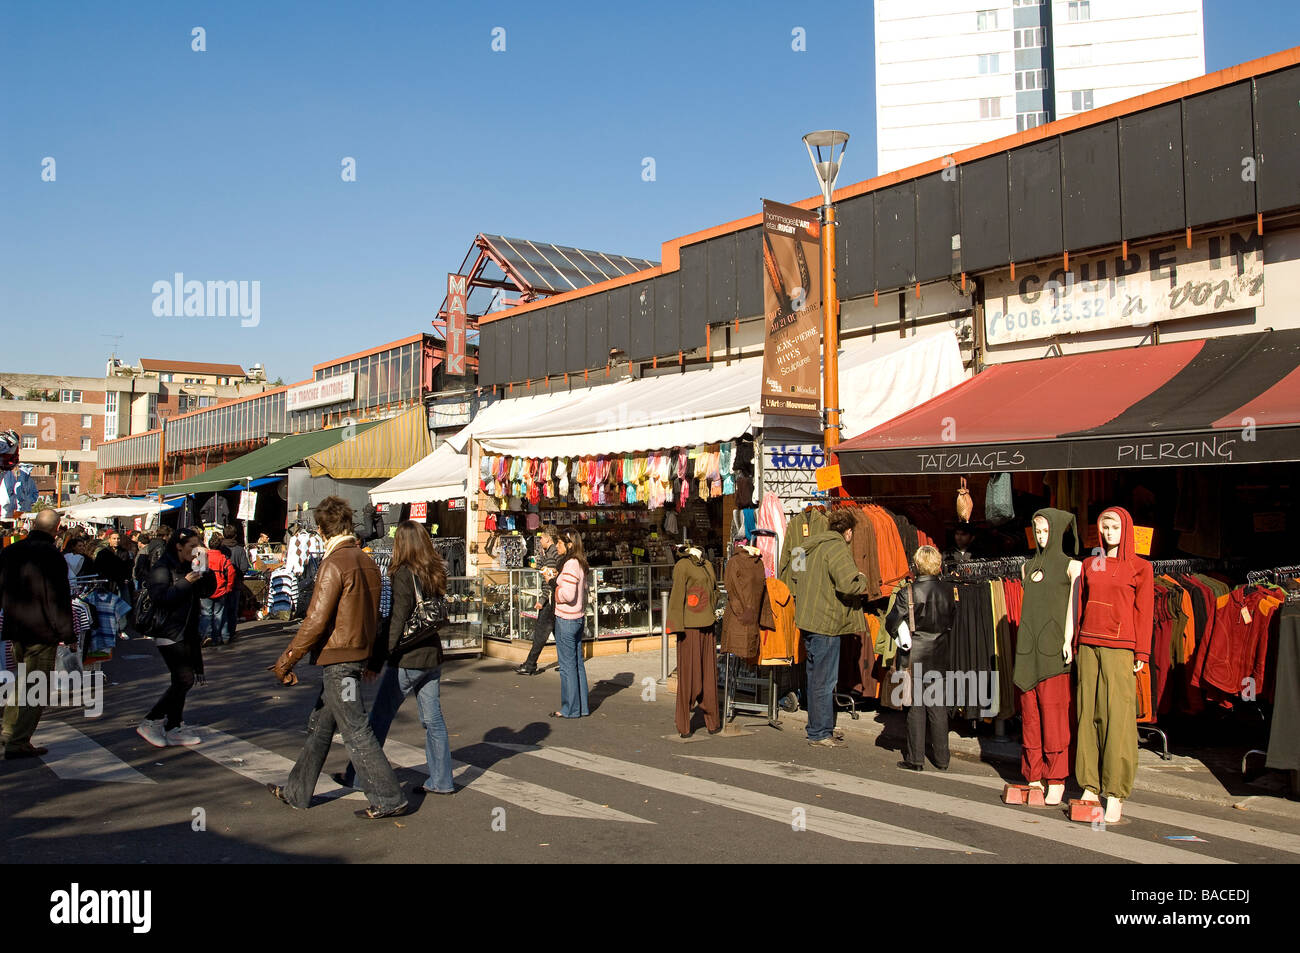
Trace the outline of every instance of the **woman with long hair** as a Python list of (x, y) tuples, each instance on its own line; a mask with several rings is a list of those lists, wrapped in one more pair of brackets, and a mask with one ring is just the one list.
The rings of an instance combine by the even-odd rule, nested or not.
[(211, 596), (217, 582), (211, 572), (193, 570), (191, 562), (200, 542), (198, 531), (186, 528), (172, 534), (160, 559), (150, 572), (147, 587), (153, 607), (153, 623), (150, 632), (171, 675), (169, 687), (137, 728), (137, 734), (156, 747), (199, 744), (200, 738), (196, 734), (181, 727), (186, 696), (195, 683), (204, 684), (204, 671), (199, 634), (199, 599)]
[(586, 612), (588, 567), (580, 537), (575, 531), (564, 529), (559, 532), (556, 539), (559, 567), (555, 596), (555, 637), (561, 686), (561, 709), (551, 713), (551, 717), (577, 718), (589, 715), (588, 686), (581, 643)]
[[(392, 610), (386, 638), (377, 638), (369, 666), (369, 677), (383, 669), (378, 691), (369, 715), (370, 725), (381, 748), (402, 701), (413, 692), (416, 696), (420, 720), (426, 732), (427, 781), (413, 790), (417, 793), (454, 794), (449, 737), (440, 702), (440, 679), (442, 659), (441, 638), (403, 652), (398, 648), (407, 625), (421, 601), (445, 598), (446, 572), (441, 556), (433, 546), (426, 526), (408, 519), (397, 527), (389, 573), (392, 583)], [(351, 762), (345, 771), (333, 778), (345, 787), (352, 787), (356, 775)]]

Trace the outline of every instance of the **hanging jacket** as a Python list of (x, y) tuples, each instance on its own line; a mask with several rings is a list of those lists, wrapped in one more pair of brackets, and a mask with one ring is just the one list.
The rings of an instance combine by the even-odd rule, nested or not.
[(1078, 553), (1078, 533), (1074, 513), (1046, 507), (1036, 512), (1033, 518), (1044, 517), (1050, 526), (1047, 547), (1039, 546), (1035, 535), (1036, 554), (1028, 560), (1023, 568), (1024, 593), (1021, 620), (1018, 630), (1013, 678), (1015, 685), (1023, 691), (1028, 691), (1043, 680), (1070, 671), (1063, 655), (1067, 615), (1070, 610), (1073, 584), (1069, 571), (1072, 558), (1064, 549), (1064, 533), (1072, 531), (1074, 554)]
[(1108, 507), (1098, 518), (1098, 532), (1102, 518), (1109, 514), (1118, 515), (1122, 528), (1116, 557), (1094, 556), (1084, 560), (1082, 585), (1083, 609), (1077, 640), (1079, 644), (1132, 650), (1137, 660), (1150, 661), (1154, 614), (1154, 581), (1151, 563), (1135, 554), (1133, 520), (1128, 511), (1120, 507)]
[(795, 620), (794, 598), (788, 586), (777, 578), (766, 578), (767, 599), (772, 615), (772, 629), (761, 628), (759, 665), (798, 665), (802, 660), (801, 644)]
[(724, 576), (728, 600), (723, 614), (721, 640), (722, 650), (751, 662), (757, 658), (759, 651), (759, 628), (773, 628), (772, 611), (768, 602), (765, 576), (761, 554), (752, 554), (743, 549), (736, 549), (727, 562)]
[(672, 587), (669, 599), (666, 631), (679, 633), (688, 628), (707, 629), (715, 625), (718, 596), (716, 575), (712, 565), (708, 561), (688, 555), (677, 561), (672, 574)]
[(785, 530), (784, 542), (781, 548), (780, 559), (777, 569), (777, 576), (793, 590), (795, 589), (792, 565), (796, 550), (802, 548), (806, 549), (811, 539), (827, 531), (828, 521), (824, 511), (811, 507), (798, 513), (791, 518)]

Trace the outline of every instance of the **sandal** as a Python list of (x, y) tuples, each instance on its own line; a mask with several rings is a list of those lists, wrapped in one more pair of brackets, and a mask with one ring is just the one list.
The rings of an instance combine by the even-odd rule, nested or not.
[(299, 809), (285, 798), (283, 787), (272, 783), (267, 783), (266, 788), (276, 799), (296, 810)]
[(562, 713), (558, 711), (554, 711), (549, 713), (549, 717), (554, 718), (563, 718), (567, 717), (562, 714)]

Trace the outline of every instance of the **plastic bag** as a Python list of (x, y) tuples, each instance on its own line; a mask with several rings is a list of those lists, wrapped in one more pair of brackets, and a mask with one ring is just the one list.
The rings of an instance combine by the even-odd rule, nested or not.
[(59, 644), (56, 651), (55, 671), (67, 673), (81, 673), (83, 669), (82, 663), (74, 646)]

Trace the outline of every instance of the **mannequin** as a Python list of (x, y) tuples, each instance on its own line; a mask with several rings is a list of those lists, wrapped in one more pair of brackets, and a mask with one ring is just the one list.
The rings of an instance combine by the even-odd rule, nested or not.
[(1021, 694), (1022, 730), (1022, 772), (1030, 787), (1042, 790), (1046, 781), (1045, 804), (1058, 805), (1062, 801), (1069, 772), (1070, 719), (1070, 668), (1073, 657), (1075, 613), (1082, 572), (1080, 561), (1067, 555), (1064, 546), (1065, 533), (1072, 534), (1074, 555), (1078, 555), (1079, 541), (1075, 516), (1068, 512), (1050, 508), (1037, 511), (1032, 520), (1037, 552), (1023, 566), (1024, 598), (1013, 678)]
[(717, 687), (717, 661), (714, 631), (718, 595), (716, 575), (712, 565), (698, 547), (691, 546), (674, 566), (665, 631), (677, 633), (678, 681), (675, 720), (679, 735), (685, 739), (691, 735), (692, 705), (698, 700), (710, 734), (717, 734), (722, 728)]
[(1130, 796), (1137, 765), (1136, 675), (1150, 659), (1154, 608), (1153, 570), (1149, 562), (1135, 555), (1132, 516), (1122, 507), (1109, 507), (1097, 519), (1102, 553), (1085, 560), (1082, 585), (1083, 607), (1078, 642), (1078, 700), (1079, 734), (1075, 770), (1085, 801), (1105, 800), (1104, 822), (1115, 823), (1121, 819), (1123, 800)]

